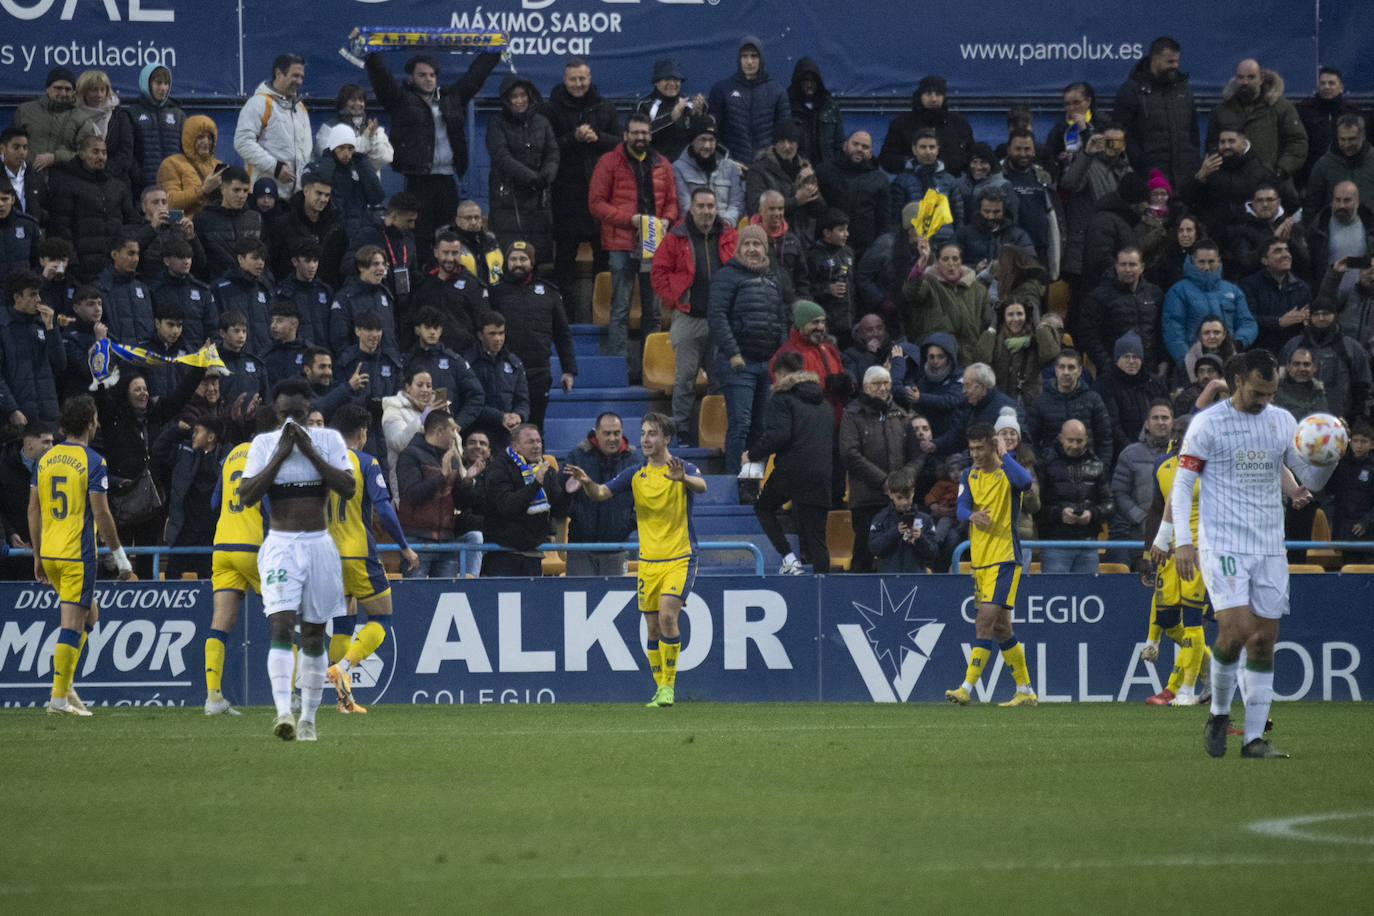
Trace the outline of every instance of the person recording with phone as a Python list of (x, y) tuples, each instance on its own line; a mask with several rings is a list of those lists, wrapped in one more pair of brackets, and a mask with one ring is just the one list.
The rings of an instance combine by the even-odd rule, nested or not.
[(884, 487), (890, 503), (873, 518), (868, 537), (868, 546), (875, 559), (877, 571), (881, 573), (925, 573), (939, 561), (934, 520), (915, 502), (915, 472), (909, 467), (903, 467), (889, 474)]

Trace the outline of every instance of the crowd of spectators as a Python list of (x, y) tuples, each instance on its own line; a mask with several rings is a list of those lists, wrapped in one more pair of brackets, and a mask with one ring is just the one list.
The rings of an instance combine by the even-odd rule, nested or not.
[[(188, 113), (175, 101), (168, 67), (144, 67), (134, 101), (121, 101), (104, 72), (55, 69), (0, 135), (0, 474), (5, 547), (29, 544), (22, 494), (36, 458), (55, 440), (61, 399), (94, 386), (120, 538), (129, 546), (209, 544), (214, 471), (227, 451), (253, 433), (258, 408), (276, 381), (302, 375), (311, 383), (317, 422), (366, 413), (364, 448), (380, 460), (408, 535), (418, 542), (495, 543), (485, 573), (538, 573), (537, 550), (567, 516), (572, 540), (618, 543), (634, 529), (625, 501), (591, 504), (543, 454), (543, 423), (551, 388), (574, 388), (578, 369), (566, 302), (579, 245), (613, 278), (608, 345), (638, 381), (642, 356), (628, 329), (636, 285), (647, 334), (665, 305), (677, 368), (671, 407), (678, 445), (692, 445), (699, 368), (726, 400), (725, 472), (774, 455), (777, 473), (755, 510), (790, 572), (826, 568), (825, 509), (848, 507), (854, 524), (853, 570), (944, 568), (962, 534), (953, 508), (970, 423), (989, 423), (1036, 478), (1022, 532), (1055, 539), (1142, 538), (1152, 464), (1166, 450), (1171, 420), (1225, 398), (1224, 360), (1248, 346), (1272, 349), (1283, 368), (1277, 402), (1298, 417), (1324, 410), (1348, 420), (1354, 443), (1322, 501), (1337, 538), (1365, 538), (1374, 526), (1370, 410), (1374, 387), (1374, 166), (1365, 113), (1346, 99), (1339, 71), (1322, 67), (1315, 96), (1289, 101), (1281, 75), (1243, 59), (1214, 110), (1200, 113), (1175, 40), (1157, 38), (1110, 99), (1079, 80), (1064, 88), (1064, 112), (1038, 139), (1029, 108), (1014, 105), (998, 143), (978, 142), (940, 75), (925, 76), (883, 137), (846, 129), (817, 59), (799, 59), (787, 85), (768, 73), (759, 39), (742, 38), (732, 74), (690, 98), (676, 60), (654, 63), (651, 92), (625, 112), (597, 92), (589, 62), (572, 58), (546, 99), (530, 79), (510, 73), (494, 88), (501, 107), (486, 123), (490, 214), (457, 193), (469, 161), (465, 106), (488, 87), (498, 54), (477, 54), (449, 84), (437, 57), (414, 55), (398, 77), (377, 53), (366, 58), (367, 85), (346, 84), (316, 129), (302, 102), (306, 61), (284, 53), (244, 105), (228, 143), (208, 116)], [(638, 459), (617, 415), (606, 411), (566, 460), (605, 481)], [(226, 368), (122, 362), (113, 378), (94, 383), (87, 355), (105, 338), (169, 360), (215, 344)], [(570, 555), (569, 572), (620, 574), (628, 557), (611, 551)], [(1044, 569), (1095, 569), (1095, 551), (1045, 551)], [(788, 499), (800, 541), (790, 550), (777, 511)], [(453, 575), (448, 557), (432, 554), (418, 574)], [(917, 219), (935, 199), (949, 217), (931, 228)], [(389, 167), (405, 187), (386, 199), (379, 176)], [(185, 557), (173, 571), (205, 571), (201, 558)]]

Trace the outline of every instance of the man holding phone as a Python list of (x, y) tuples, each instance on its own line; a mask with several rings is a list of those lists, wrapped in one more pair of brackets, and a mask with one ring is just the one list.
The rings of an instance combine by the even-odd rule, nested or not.
[[(1118, 124), (1110, 122), (1094, 123), (1094, 132), (1079, 155), (1075, 156), (1065, 169), (1060, 182), (1060, 190), (1067, 194), (1066, 217), (1067, 228), (1062, 272), (1076, 276), (1084, 272), (1084, 250), (1088, 232), (1099, 203), (1109, 193), (1117, 189), (1122, 179), (1132, 169), (1125, 155), (1126, 149), (1125, 129)], [(1085, 278), (1089, 289), (1094, 288), (1101, 278), (1091, 275)]]
[(130, 233), (139, 241), (140, 257), (137, 273), (140, 278), (151, 285), (162, 274), (164, 255), (169, 244), (175, 240), (185, 241), (191, 245), (193, 262), (198, 266), (204, 264), (206, 257), (201, 243), (197, 240), (194, 224), (180, 209), (169, 209), (169, 196), (167, 191), (154, 184), (143, 189), (139, 201), (141, 221)]

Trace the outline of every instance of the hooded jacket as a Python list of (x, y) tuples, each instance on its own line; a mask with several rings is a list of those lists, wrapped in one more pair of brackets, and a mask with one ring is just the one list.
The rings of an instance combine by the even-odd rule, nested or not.
[(108, 261), (109, 243), (121, 230), (124, 225), (136, 222), (138, 215), (133, 205), (128, 186), (111, 175), (108, 170), (91, 171), (78, 159), (74, 159), (54, 172), (51, 179), (48, 233), (71, 241), (76, 251), (76, 265), (68, 272), (87, 282), (96, 276)]
[[(552, 255), (551, 232), (553, 224), (551, 187), (559, 169), (560, 155), (552, 125), (538, 110), (541, 98), (533, 83), (524, 77), (509, 73), (502, 81), (500, 88), (501, 111), (487, 120), (486, 143), (491, 163), (489, 175), (490, 227), (503, 242), (513, 239), (525, 239), (535, 246), (535, 261), (548, 260)], [(524, 88), (530, 98), (526, 110), (519, 115), (510, 108), (509, 95), (518, 86)]]
[(895, 117), (890, 124), (878, 155), (878, 162), (884, 170), (893, 175), (900, 175), (911, 156), (912, 144), (918, 130), (928, 127), (936, 131), (939, 142), (940, 158), (951, 175), (956, 177), (962, 174), (967, 167), (969, 156), (975, 141), (969, 122), (961, 115), (948, 109), (948, 99), (939, 109), (927, 109), (922, 106), (919, 90), (912, 94), (911, 110)]
[(832, 480), (836, 425), (840, 415), (828, 409), (820, 378), (810, 369), (778, 376), (772, 386), (772, 396), (765, 410), (763, 420), (764, 431), (750, 450), (751, 460), (766, 461), (769, 455), (775, 455), (773, 473), (793, 501), (808, 505), (830, 506), (830, 489), (824, 482)]
[(180, 152), (183, 126), (186, 119), (185, 111), (172, 99), (170, 92), (160, 103), (153, 99), (150, 86), (150, 77), (156, 69), (169, 69), (155, 61), (146, 65), (139, 74), (140, 95), (128, 105), (133, 127), (133, 153), (132, 172), (135, 194), (149, 184), (159, 183), (159, 168), (165, 159)]
[(763, 44), (755, 35), (744, 35), (737, 45), (737, 55), (748, 44), (759, 50), (759, 69), (753, 79), (748, 79), (738, 67), (733, 75), (714, 84), (708, 93), (708, 110), (717, 121), (720, 139), (730, 154), (737, 162), (752, 163), (759, 153), (772, 145), (774, 125), (791, 117), (791, 108), (785, 88), (771, 79), (766, 69)]
[(941, 331), (952, 334), (958, 345), (960, 364), (965, 365), (975, 362), (974, 353), (983, 329), (989, 324), (990, 306), (987, 290), (968, 266), (963, 267), (960, 278), (953, 283), (945, 282), (934, 267), (927, 269), (918, 262), (912, 269), (902, 287), (903, 303), (902, 318), (908, 339), (921, 339), (934, 332)]
[[(593, 172), (601, 156), (615, 148), (621, 139), (614, 102), (602, 97), (593, 83), (579, 99), (571, 96), (562, 82), (553, 88), (548, 99), (539, 109), (552, 126), (559, 151), (559, 167), (553, 183), (552, 201), (556, 227), (555, 235), (561, 237), (589, 237), (598, 233), (598, 226), (588, 211), (588, 191)], [(589, 143), (576, 139), (576, 129), (583, 124), (590, 126), (596, 133), (595, 141)]]
[[(638, 187), (627, 147), (622, 143), (600, 157), (590, 180), (587, 202), (591, 216), (600, 223), (601, 247), (607, 251), (633, 251), (636, 243), (635, 215), (642, 212), (638, 202)], [(651, 171), (651, 180), (656, 216), (672, 225), (679, 217), (678, 197), (672, 164), (650, 147), (646, 154)]]
[[(168, 192), (169, 209), (182, 209), (187, 216), (193, 216), (208, 204), (210, 196), (203, 192), (203, 183), (222, 163), (214, 155), (217, 138), (217, 128), (213, 120), (203, 115), (194, 115), (185, 119), (180, 132), (179, 144), (180, 152), (171, 153), (161, 161), (156, 170), (157, 185)], [(195, 139), (208, 129), (212, 139), (210, 155), (200, 158), (195, 152)]]
[[(811, 57), (802, 57), (795, 63), (788, 95), (791, 117), (802, 126), (803, 138), (797, 153), (817, 165), (843, 158), (842, 146), (845, 138), (842, 114), (838, 102), (825, 86), (818, 65)], [(808, 103), (802, 88), (802, 77), (811, 75), (816, 83), (816, 93)]]
[[(391, 119), (390, 129), (394, 150), (392, 169), (403, 175), (429, 175), (435, 158), (436, 130), (436, 114), (429, 101), (409, 80), (399, 85), (389, 72), (381, 54), (373, 52), (366, 56), (365, 66), (374, 94)], [(459, 178), (466, 173), (469, 161), (466, 121), (467, 105), (478, 93), (500, 59), (499, 52), (482, 52), (472, 61), (462, 77), (450, 85), (437, 90), (437, 117), (444, 122), (454, 172)]]
[[(598, 503), (585, 495), (574, 494), (570, 500), (568, 542), (624, 542), (636, 531), (636, 519), (633, 493), (628, 489)], [(566, 459), (565, 465), (575, 465), (585, 470), (594, 482), (606, 484), (624, 470), (642, 465), (644, 460), (622, 435), (620, 448), (615, 455), (606, 455), (597, 444), (596, 433), (592, 430), (585, 439), (572, 449)]]
[(1258, 327), (1250, 311), (1245, 295), (1240, 288), (1222, 279), (1219, 270), (1202, 272), (1190, 258), (1183, 265), (1184, 279), (1169, 289), (1165, 296), (1161, 325), (1165, 347), (1176, 363), (1182, 360), (1194, 340), (1204, 317), (1210, 313), (1221, 316), (1227, 330), (1240, 344), (1247, 346), (1254, 342), (1258, 333)]
[(1143, 174), (1157, 167), (1176, 189), (1181, 179), (1197, 170), (1200, 160), (1197, 109), (1188, 75), (1180, 72), (1175, 79), (1157, 80), (1150, 71), (1150, 59), (1148, 55), (1139, 60), (1117, 92), (1113, 108), (1113, 119), (1125, 127), (1128, 156), (1133, 166)]
[[(259, 85), (240, 111), (234, 135), (234, 148), (249, 171), (251, 184), (264, 176), (276, 179), (280, 198), (287, 198), (296, 190), (298, 181), (311, 160), (313, 151), (313, 133), (308, 112), (303, 102), (297, 97), (288, 98), (275, 90), (269, 80)], [(285, 165), (295, 174), (297, 182), (281, 181), (278, 172)]]
[(744, 183), (736, 163), (718, 146), (713, 155), (714, 168), (708, 174), (694, 156), (689, 145), (673, 163), (673, 169), (678, 202), (678, 213), (685, 218), (689, 212), (691, 192), (695, 187), (704, 186), (715, 192), (718, 216), (733, 227), (742, 219), (746, 212)]
[(1206, 149), (1215, 149), (1220, 132), (1225, 129), (1234, 128), (1243, 130), (1256, 156), (1265, 167), (1282, 178), (1290, 178), (1299, 172), (1307, 160), (1308, 138), (1295, 106), (1284, 98), (1284, 81), (1274, 70), (1262, 69), (1259, 91), (1255, 100), (1247, 104), (1239, 98), (1239, 83), (1233, 76), (1224, 88), (1221, 101), (1209, 116)]
[[(920, 341), (917, 369), (911, 372), (903, 372), (903, 378), (899, 380), (894, 373), (893, 388), (897, 389), (899, 381), (904, 386), (913, 385), (921, 392), (916, 408), (929, 419), (936, 438), (948, 429), (954, 417), (966, 403), (962, 388), (963, 366), (953, 334), (936, 332), (928, 335)], [(938, 346), (948, 359), (948, 371), (937, 379), (925, 371), (926, 355), (930, 346)], [(893, 359), (894, 366), (907, 360)]]
[(755, 271), (747, 267), (736, 256), (723, 265), (711, 284), (708, 315), (711, 340), (717, 349), (719, 357), (727, 361), (738, 354), (749, 362), (767, 362), (785, 341), (791, 327), (791, 312), (785, 290), (785, 282), (778, 273), (777, 265), (771, 262), (763, 271)]

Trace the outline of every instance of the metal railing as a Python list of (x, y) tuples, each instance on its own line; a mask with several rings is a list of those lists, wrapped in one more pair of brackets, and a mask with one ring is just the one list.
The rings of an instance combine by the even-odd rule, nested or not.
[[(1024, 548), (1065, 548), (1081, 550), (1116, 549), (1124, 549), (1144, 553), (1145, 549), (1139, 540), (1025, 540), (1019, 543)], [(1356, 550), (1374, 553), (1374, 541), (1308, 541), (1285, 541), (1285, 549), (1331, 549)], [(963, 557), (970, 549), (970, 541), (964, 540), (957, 545), (953, 554), (953, 564), (956, 572), (963, 572)]]
[[(434, 544), (414, 544), (410, 546), (418, 553), (457, 553), (459, 557), (459, 577), (467, 577), (470, 552), (509, 552), (508, 548), (493, 544), (471, 544), (459, 541)], [(171, 547), (165, 546), (125, 547), (130, 558), (152, 555), (153, 561), (153, 579), (160, 579), (162, 556), (210, 555), (215, 549), (211, 546)], [(637, 550), (639, 546), (638, 542), (581, 542), (575, 543), (551, 542), (538, 545), (535, 549), (543, 552)], [(756, 575), (765, 575), (764, 553), (750, 541), (701, 541), (695, 546), (699, 550), (747, 550), (752, 553)], [(32, 549), (12, 549), (7, 555), (18, 557), (32, 557)], [(399, 552), (401, 548), (395, 544), (378, 544), (378, 552)], [(107, 555), (111, 551), (103, 546), (98, 551), (98, 555)]]

